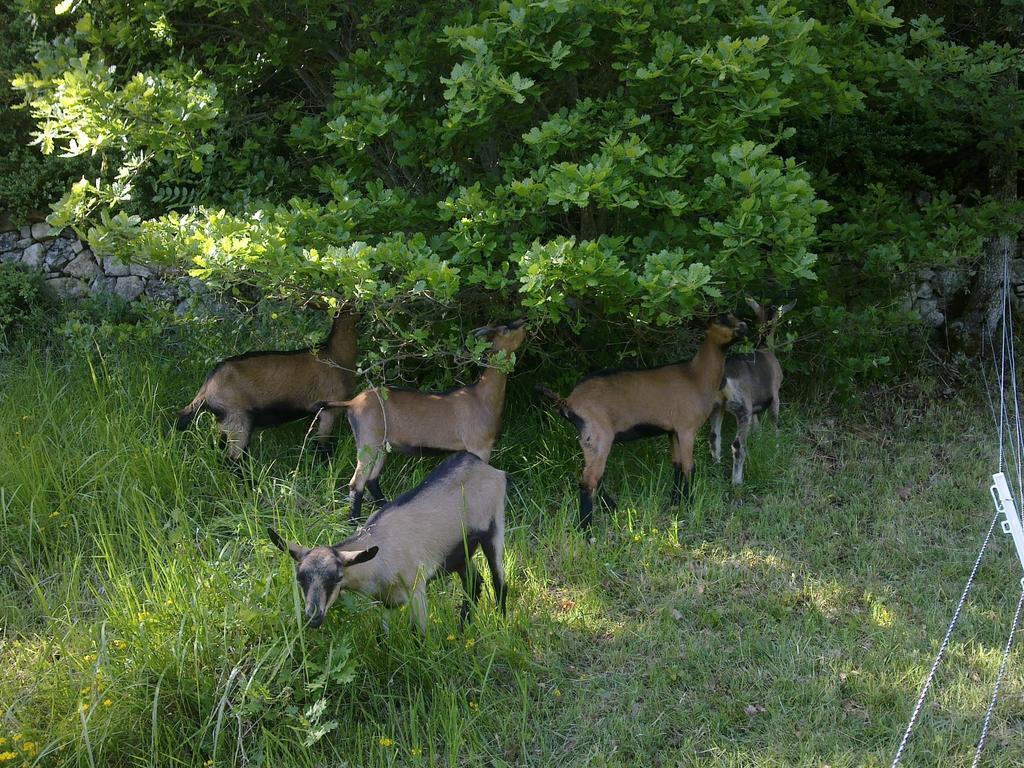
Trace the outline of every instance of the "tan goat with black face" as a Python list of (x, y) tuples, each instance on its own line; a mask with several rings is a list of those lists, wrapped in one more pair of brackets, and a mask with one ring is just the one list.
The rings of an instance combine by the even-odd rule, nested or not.
[[(385, 442), (398, 452), (410, 454), (466, 450), (487, 462), (499, 433), (508, 375), (496, 367), (488, 367), (474, 384), (444, 392), (417, 391), (393, 388), (377, 388), (365, 390), (350, 400), (322, 403), (328, 408), (342, 407), (348, 409), (347, 416), (355, 438), (357, 463), (350, 483), (351, 519), (359, 518), (365, 488), (369, 489), (376, 502), (385, 501), (377, 480), (386, 460)], [(526, 334), (525, 321), (518, 320), (506, 325), (481, 329), (475, 335), (490, 338), (492, 353), (512, 354), (523, 344)]]
[(746, 333), (746, 324), (730, 316), (721, 316), (708, 325), (704, 342), (692, 360), (649, 369), (598, 372), (583, 379), (565, 399), (540, 384), (537, 390), (555, 402), (559, 411), (576, 426), (585, 463), (580, 489), (580, 524), (586, 528), (590, 526), (593, 504), (593, 495), (603, 476), (612, 444), (668, 433), (672, 452), (674, 479), (670, 503), (677, 504), (684, 489), (688, 496), (694, 467), (693, 445), (696, 434), (712, 410), (723, 374), (726, 348)]
[[(230, 458), (238, 461), (247, 449), (253, 430), (315, 415), (324, 400), (346, 398), (354, 390), (357, 347), (355, 314), (343, 311), (334, 318), (330, 333), (322, 348), (291, 351), (252, 352), (224, 360), (209, 374), (190, 404), (179, 412), (176, 424), (177, 430), (185, 430), (202, 410), (209, 410), (215, 415)], [(336, 417), (334, 413), (326, 411), (320, 415), (317, 449), (328, 453), (330, 437)]]
[(372, 515), (357, 532), (337, 545), (309, 549), (286, 542), (272, 529), (267, 529), (273, 543), (296, 560), (297, 579), (304, 595), (306, 617), (311, 627), (318, 627), (342, 590), (358, 591), (382, 602), (390, 608), (410, 603), (412, 621), (423, 632), (427, 628), (426, 584), (437, 575), (456, 573), (462, 578), (466, 593), (460, 616), (464, 622), (481, 591), (482, 581), (471, 560), (478, 547), (482, 549), (489, 568), (498, 605), (504, 614), (508, 597), (503, 566), (506, 475), (465, 451), (446, 459), (420, 484)]
[(710, 418), (710, 435), (712, 455), (716, 464), (721, 459), (721, 429), (724, 410), (730, 413), (736, 418), (737, 430), (732, 446), (733, 461), (732, 480), (733, 485), (742, 485), (747, 440), (751, 423), (756, 426), (759, 415), (769, 409), (774, 419), (778, 420), (780, 403), (779, 392), (783, 378), (782, 368), (774, 353), (774, 330), (784, 314), (793, 308), (796, 302), (777, 308), (765, 308), (752, 299), (747, 299), (748, 303), (754, 311), (760, 325), (767, 328), (766, 344), (753, 352), (727, 356), (722, 386)]

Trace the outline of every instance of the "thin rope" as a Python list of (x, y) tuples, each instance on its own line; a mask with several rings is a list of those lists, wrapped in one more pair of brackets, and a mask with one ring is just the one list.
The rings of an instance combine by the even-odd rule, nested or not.
[(952, 633), (959, 619), (968, 594), (973, 584), (984, 553), (990, 541), (1000, 514), (997, 510), (992, 520), (951, 620), (944, 636), (938, 652), (929, 671), (922, 689), (891, 765), (891, 768), (898, 766), (929, 691), (933, 682), (938, 668), (947, 650)]
[[(1017, 380), (1015, 347), (1013, 329), (1013, 315), (1010, 304), (1009, 287), (1010, 278), (1008, 248), (1004, 248), (1004, 295), (1007, 303), (1003, 306), (1004, 326), (1004, 332), (1008, 339), (1011, 376), (1011, 384), (1014, 408), (1015, 436), (1016, 443), (1015, 460), (1018, 481), (1017, 488), (1019, 494), (1024, 492), (1024, 467), (1022, 467), (1022, 458), (1024, 458), (1024, 431), (1020, 409)], [(1018, 509), (1024, 508), (1024, 496), (1018, 496)]]
[(985, 716), (981, 733), (972, 763), (972, 768), (979, 768), (984, 746), (988, 736), (991, 719), (996, 706), (1001, 686), (1005, 673), (1010, 652), (1016, 632), (1018, 628), (1024, 603), (1024, 589), (1022, 589), (1021, 596), (1018, 602), (1008, 638), (1003, 653), (1000, 667), (995, 681), (992, 695)]
[[(1024, 455), (1024, 433), (1016, 390), (1017, 386), (1008, 289), (1009, 283), (1009, 265), (1008, 248), (1004, 248), (1001, 291), (1001, 343), (999, 367), (999, 387), (1000, 411), (997, 423), (999, 452), (998, 468), (1001, 472), (1005, 466), (1004, 427), (1012, 440), (1011, 448), (1017, 473), (1018, 487), (1024, 494), (1024, 478), (1021, 459)], [(991, 522), (938, 651), (927, 675), (890, 767), (897, 768), (900, 762), (934, 680), (977, 574), (984, 554), (989, 544), (1002, 511), (997, 509)], [(1022, 592), (999, 675), (977, 748), (975, 768), (987, 737), (991, 714), (994, 709), (1005, 668), (1005, 662), (1019, 619), (1024, 597)], [(1006, 404), (1006, 372), (1008, 355), (1010, 360), (1010, 374), (1014, 405), (1014, 428), (1010, 424)], [(995, 350), (992, 342), (993, 361), (995, 365)], [(990, 403), (994, 416), (994, 407), (990, 396)], [(1024, 496), (1020, 506), (1024, 508)], [(988, 387), (986, 374), (986, 393)]]

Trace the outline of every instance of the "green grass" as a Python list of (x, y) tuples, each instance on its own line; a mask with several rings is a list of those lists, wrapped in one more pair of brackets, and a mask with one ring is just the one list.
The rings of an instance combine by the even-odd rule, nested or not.
[[(352, 465), (352, 439), (342, 431), (335, 461), (319, 465), (304, 450), (301, 424), (266, 432), (254, 443), (252, 465), (239, 477), (222, 462), (208, 417), (183, 436), (169, 431), (172, 409), (189, 400), (204, 373), (211, 351), (158, 339), (147, 348), (128, 342), (92, 351), (25, 346), (0, 362), (0, 735), (15, 764), (67, 765), (812, 766), (887, 766), (993, 511), (986, 487), (994, 460), (991, 419), (980, 395), (930, 404), (926, 396), (875, 398), (869, 417), (811, 400), (786, 403), (780, 428), (767, 425), (752, 437), (744, 489), (730, 488), (727, 465), (712, 466), (702, 436), (696, 503), (679, 513), (663, 510), (670, 474), (664, 441), (646, 441), (615, 449), (607, 481), (620, 499), (617, 513), (599, 513), (592, 541), (571, 528), (580, 458), (570, 426), (540, 410), (517, 380), (510, 396), (508, 425), (493, 463), (511, 472), (507, 561), (511, 593), (509, 617), (500, 619), (488, 598), (464, 634), (457, 627), (458, 590), (454, 582), (431, 585), (429, 636), (417, 637), (404, 615), (353, 596), (340, 601), (321, 630), (303, 632), (292, 566), (263, 535), (268, 523), (306, 544), (340, 539), (347, 530), (341, 500)], [(969, 766), (1019, 587), (1019, 567), (1008, 540), (996, 538), (904, 764), (915, 766)], [(1024, 763), (1024, 673), (1014, 652), (984, 764), (1007, 766)], [(384, 474), (384, 489), (392, 495), (418, 482), (434, 461), (392, 458)], [(35, 760), (23, 760), (15, 735), (38, 746)]]

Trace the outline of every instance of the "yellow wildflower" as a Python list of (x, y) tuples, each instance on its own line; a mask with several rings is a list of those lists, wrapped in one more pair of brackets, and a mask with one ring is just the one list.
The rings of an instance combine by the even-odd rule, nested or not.
[(142, 611), (137, 613), (137, 620), (142, 623), (146, 622), (150, 617), (149, 611)]
[(393, 746), (395, 742), (391, 739), (387, 737), (381, 737), (378, 742), (381, 747), (385, 748), (389, 748)]
[(12, 738), (15, 743), (22, 741), (24, 737), (22, 733), (18, 732), (20, 733), (15, 733)]
[(80, 702), (78, 709), (82, 714), (87, 713), (90, 708), (89, 703), (85, 702)]
[(556, 688), (552, 691), (552, 695), (557, 698), (561, 697), (561, 693), (560, 689)]
[(111, 699), (107, 698), (102, 702), (104, 707), (110, 707), (113, 703)]
[(471, 638), (470, 638), (466, 640), (465, 647), (468, 648), (472, 648), (475, 644), (475, 639)]
[(634, 542), (638, 542), (641, 541), (641, 535), (639, 534), (634, 534), (633, 538)]
[(20, 747), (25, 755), (32, 756), (39, 750), (34, 742), (26, 742)]
[(16, 753), (11, 751), (7, 751), (0, 753), (0, 762), (4, 762), (9, 761), (17, 757)]
[(83, 660), (87, 663), (91, 663), (95, 661), (97, 657), (96, 653), (91, 653), (83, 656)]
[(422, 749), (417, 747), (410, 749), (410, 756), (414, 758), (418, 758), (422, 756)]
[(124, 649), (127, 644), (122, 640), (117, 639), (113, 641), (112, 645), (117, 649)]
[(4, 745), (6, 743), (7, 739), (4, 737), (0, 737), (0, 746)]
[(447, 640), (451, 642), (456, 640), (456, 636), (454, 634), (450, 634), (447, 636)]
[(55, 518), (60, 516), (60, 512), (58, 511), (54, 511), (48, 516), (51, 518)]
[(474, 700), (469, 701), (469, 706), (471, 710), (476, 711), (479, 709), (479, 703)]

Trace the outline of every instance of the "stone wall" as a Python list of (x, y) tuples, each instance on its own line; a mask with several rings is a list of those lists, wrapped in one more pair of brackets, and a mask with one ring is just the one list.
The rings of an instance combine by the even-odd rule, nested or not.
[(0, 263), (17, 263), (43, 272), (45, 283), (59, 298), (71, 298), (100, 293), (112, 293), (130, 302), (145, 296), (177, 304), (181, 310), (190, 305), (197, 294), (207, 294), (204, 284), (177, 271), (137, 265), (126, 265), (114, 258), (97, 258), (70, 228), (56, 233), (44, 221), (0, 233)]
[[(0, 232), (0, 263), (13, 262), (43, 271), (46, 284), (61, 298), (70, 298), (103, 292), (115, 294), (130, 302), (144, 296), (176, 303), (180, 312), (195, 303), (198, 296), (204, 304), (215, 302), (202, 282), (173, 270), (136, 265), (125, 265), (113, 258), (97, 259), (88, 247), (69, 228), (56, 234), (45, 221)], [(904, 307), (916, 309), (927, 326), (940, 329), (952, 312), (960, 310), (973, 275), (966, 269), (926, 269), (921, 272), (911, 294), (906, 297)], [(1014, 259), (1011, 277), (1015, 303), (1024, 303), (1024, 258)]]
[[(974, 280), (973, 270), (962, 268), (924, 269), (919, 273), (911, 293), (904, 301), (904, 307), (916, 309), (925, 325), (932, 328), (942, 328), (952, 317), (951, 330), (961, 323), (955, 318), (962, 313)], [(1024, 258), (1018, 258), (1011, 261), (1010, 280), (1012, 293), (1010, 299), (1012, 307), (1018, 312), (1024, 309)]]

